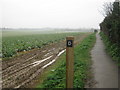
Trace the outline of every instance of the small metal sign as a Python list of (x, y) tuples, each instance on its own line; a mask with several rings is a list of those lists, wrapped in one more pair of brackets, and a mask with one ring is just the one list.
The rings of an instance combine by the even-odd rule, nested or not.
[(67, 47), (72, 47), (73, 45), (73, 41), (71, 40), (67, 40)]

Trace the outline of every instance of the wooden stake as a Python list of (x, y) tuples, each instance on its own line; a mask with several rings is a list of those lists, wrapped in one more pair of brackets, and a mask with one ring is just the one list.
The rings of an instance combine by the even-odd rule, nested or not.
[(66, 88), (73, 88), (73, 82), (74, 78), (73, 80), (74, 76), (74, 37), (70, 36), (72, 37), (66, 37)]

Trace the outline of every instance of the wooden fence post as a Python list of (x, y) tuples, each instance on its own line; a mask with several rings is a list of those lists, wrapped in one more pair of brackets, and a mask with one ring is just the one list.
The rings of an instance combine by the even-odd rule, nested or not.
[(72, 37), (66, 37), (66, 88), (73, 88), (74, 72), (74, 37), (70, 36)]

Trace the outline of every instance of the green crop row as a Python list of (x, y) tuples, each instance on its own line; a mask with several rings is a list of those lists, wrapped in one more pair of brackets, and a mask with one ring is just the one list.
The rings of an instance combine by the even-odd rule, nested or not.
[(4, 37), (3, 35), (2, 42), (2, 56), (3, 58), (10, 57), (14, 56), (15, 55), (19, 52), (23, 51), (27, 51), (35, 48), (39, 48), (43, 47), (43, 46), (48, 44), (50, 43), (57, 42), (61, 40), (65, 39), (65, 37), (69, 35), (74, 35), (72, 36), (77, 35), (81, 34), (79, 33), (57, 33), (55, 34), (35, 34), (37, 35), (33, 34), (29, 35), (25, 36), (27, 35), (20, 36)]
[[(90, 35), (83, 40), (80, 44), (75, 47), (74, 52), (74, 58), (75, 56), (74, 61), (74, 88), (84, 88), (85, 82), (87, 78), (88, 80), (88, 75), (91, 62), (90, 59), (91, 59), (90, 52), (90, 51), (94, 44), (96, 39), (95, 38), (95, 34), (92, 34)], [(51, 70), (51, 71), (47, 77), (43, 82), (42, 84), (38, 84), (37, 87), (38, 88), (66, 88), (65, 82), (66, 84), (66, 58), (65, 60), (66, 55), (64, 54), (56, 61), (60, 60), (58, 61), (62, 61), (59, 65), (55, 70)]]

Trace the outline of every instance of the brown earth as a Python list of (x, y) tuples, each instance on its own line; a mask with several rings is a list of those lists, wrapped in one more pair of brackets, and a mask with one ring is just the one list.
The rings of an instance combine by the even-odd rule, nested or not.
[[(61, 54), (65, 52), (65, 40), (61, 41), (57, 43), (52, 43), (43, 47), (43, 48), (31, 50), (32, 51), (28, 51), (23, 54), (16, 57), (12, 58), (8, 60), (3, 60), (2, 63), (2, 88), (16, 88), (25, 87), (31, 85), (30, 82), (31, 82), (43, 72), (45, 68), (48, 68), (48, 66), (52, 65), (57, 59)], [(87, 34), (83, 34), (75, 37), (75, 39), (74, 44), (76, 45), (87, 36), (91, 33), (85, 33)]]

